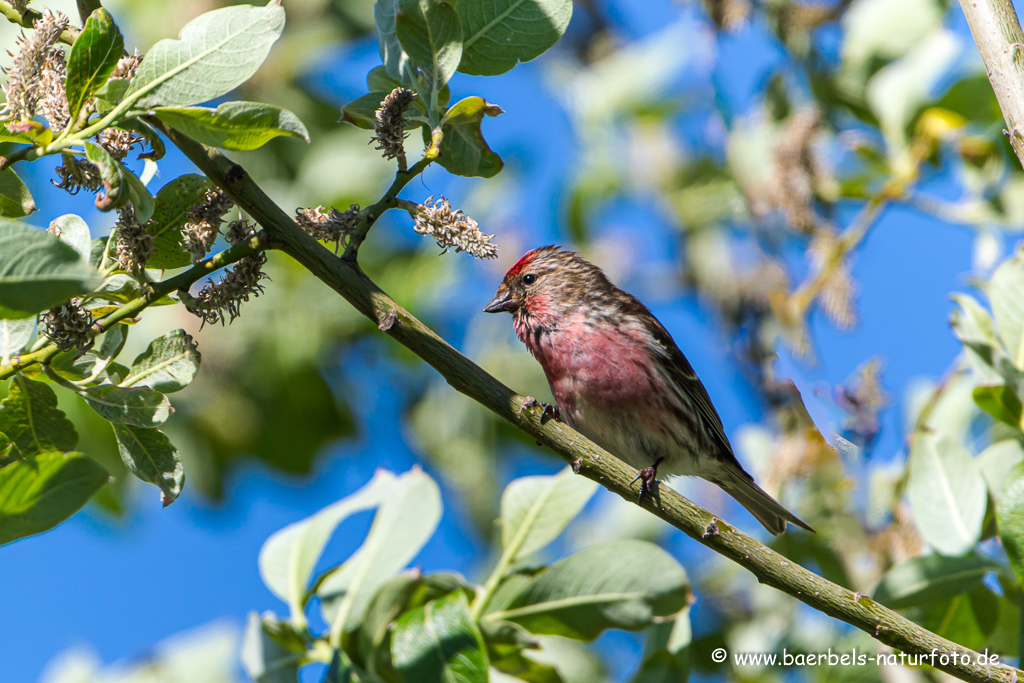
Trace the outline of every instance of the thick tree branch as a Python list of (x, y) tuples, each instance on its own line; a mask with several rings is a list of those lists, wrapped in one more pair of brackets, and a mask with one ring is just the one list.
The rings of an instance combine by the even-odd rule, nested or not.
[[(629, 484), (637, 472), (561, 422), (543, 419), (540, 411), (452, 347), (378, 288), (353, 261), (336, 257), (307, 234), (250, 179), (243, 169), (214, 149), (208, 148), (165, 126), (162, 131), (212, 180), (222, 187), (237, 204), (261, 224), (275, 244), (337, 292), (388, 334), (430, 364), (456, 389), (493, 411), (552, 449), (572, 465), (576, 471), (630, 501), (636, 501), (636, 492)], [(1024, 672), (1008, 666), (979, 663), (977, 653), (930, 632), (897, 613), (866, 597), (823, 579), (748, 536), (665, 487), (655, 501), (645, 497), (643, 507), (691, 537), (752, 572), (759, 581), (784, 592), (818, 610), (861, 629), (883, 643), (910, 654), (946, 654), (945, 662), (937, 656), (935, 663), (939, 669), (968, 681), (1016, 681)]]
[(959, 0), (986, 68), (988, 77), (1007, 125), (1006, 133), (1019, 160), (1024, 166), (1024, 34), (1011, 0)]

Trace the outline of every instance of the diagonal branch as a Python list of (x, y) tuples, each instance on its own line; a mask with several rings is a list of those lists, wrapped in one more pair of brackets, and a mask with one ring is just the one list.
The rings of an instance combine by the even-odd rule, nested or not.
[(1019, 160), (1024, 166), (1024, 36), (1012, 0), (959, 0), (985, 66), (987, 74), (1008, 127), (1004, 132), (1009, 138), (1011, 145)]
[[(520, 396), (469, 360), (400, 306), (370, 280), (354, 261), (338, 258), (298, 228), (287, 213), (275, 204), (250, 178), (244, 170), (215, 149), (204, 146), (174, 130), (161, 125), (162, 132), (183, 151), (188, 158), (261, 225), (279, 247), (352, 304), (360, 312), (378, 324), (379, 328), (434, 367), (455, 389), (472, 398), (550, 448), (574, 466), (574, 470), (632, 502), (636, 497), (629, 483), (636, 474), (634, 470), (563, 423), (542, 419), (541, 410), (529, 406), (526, 397)], [(967, 681), (1016, 681), (1024, 672), (1001, 664), (990, 664), (970, 650), (930, 632), (869, 598), (841, 587), (796, 564), (669, 489), (662, 489), (657, 499), (644, 498), (643, 507), (696, 540), (754, 573), (758, 580), (792, 596), (815, 609), (857, 627), (883, 643), (910, 654), (934, 655), (933, 666)]]

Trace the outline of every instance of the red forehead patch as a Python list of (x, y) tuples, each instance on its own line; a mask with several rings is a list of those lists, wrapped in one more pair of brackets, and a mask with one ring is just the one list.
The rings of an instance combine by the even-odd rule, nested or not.
[(556, 250), (559, 248), (552, 245), (536, 248), (529, 251), (514, 264), (506, 273), (505, 278), (512, 277), (522, 272), (535, 258), (539, 252), (550, 250)]

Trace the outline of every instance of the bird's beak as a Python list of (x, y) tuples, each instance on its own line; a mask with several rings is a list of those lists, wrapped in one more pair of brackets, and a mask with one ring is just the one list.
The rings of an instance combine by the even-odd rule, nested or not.
[(506, 289), (500, 288), (495, 297), (482, 311), (489, 313), (498, 313), (515, 310), (516, 306), (511, 293)]

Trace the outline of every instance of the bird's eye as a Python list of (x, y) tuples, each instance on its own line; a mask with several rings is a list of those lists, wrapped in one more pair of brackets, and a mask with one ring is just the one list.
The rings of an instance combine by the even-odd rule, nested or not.
[(531, 285), (536, 282), (537, 278), (535, 274), (530, 273), (523, 276), (523, 281), (525, 285)]

